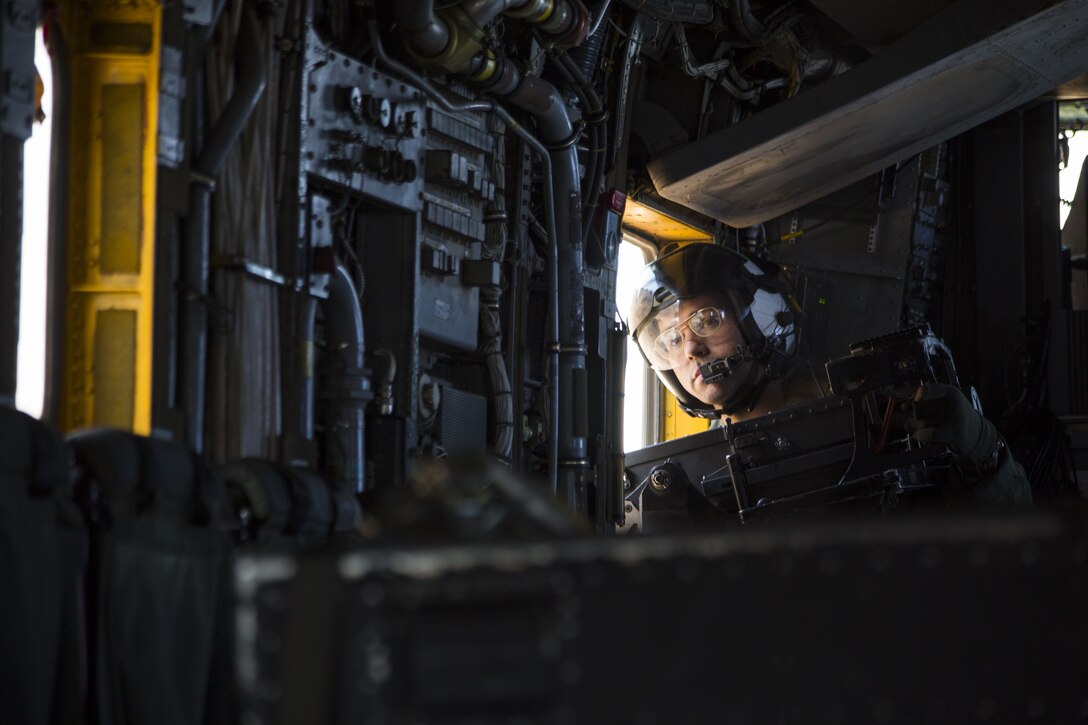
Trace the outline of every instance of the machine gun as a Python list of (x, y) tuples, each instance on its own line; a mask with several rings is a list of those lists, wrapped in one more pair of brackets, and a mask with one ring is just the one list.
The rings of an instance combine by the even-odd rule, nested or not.
[(737, 523), (845, 504), (886, 511), (898, 505), (902, 496), (939, 488), (953, 460), (946, 445), (919, 445), (902, 426), (908, 414), (902, 404), (909, 403), (922, 383), (960, 384), (949, 348), (926, 325), (853, 344), (847, 356), (825, 365), (832, 395), (814, 402), (643, 449), (626, 455), (625, 530), (666, 531), (706, 523)]

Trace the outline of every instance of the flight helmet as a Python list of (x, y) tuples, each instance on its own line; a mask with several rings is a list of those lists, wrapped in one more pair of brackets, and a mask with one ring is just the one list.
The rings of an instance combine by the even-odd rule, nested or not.
[[(752, 409), (769, 382), (785, 377), (797, 349), (798, 322), (792, 301), (779, 278), (779, 270), (774, 264), (750, 259), (731, 249), (713, 243), (689, 243), (666, 253), (644, 268), (637, 281), (628, 319), (629, 329), (647, 362), (689, 415), (710, 418)], [(723, 323), (719, 315), (697, 316), (686, 321), (678, 319), (681, 301), (711, 293), (726, 300), (733, 320), (739, 327), (746, 344), (728, 357), (708, 361), (700, 367), (704, 380), (710, 382), (744, 369), (750, 381), (728, 399), (715, 405), (698, 399), (681, 385), (670, 360), (669, 349), (683, 343), (677, 327), (685, 321), (695, 334), (709, 335)]]

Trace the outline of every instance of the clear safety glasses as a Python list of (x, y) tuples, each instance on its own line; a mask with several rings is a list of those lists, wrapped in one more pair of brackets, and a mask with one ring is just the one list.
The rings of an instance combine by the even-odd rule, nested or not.
[[(661, 310), (655, 318), (638, 337), (639, 344), (656, 369), (670, 370), (682, 354), (684, 341), (683, 328), (687, 327), (694, 334), (700, 337), (708, 337), (720, 329), (729, 311), (718, 307), (705, 307), (696, 311), (682, 321), (678, 321), (679, 304), (675, 303)], [(674, 323), (662, 329), (669, 322)]]

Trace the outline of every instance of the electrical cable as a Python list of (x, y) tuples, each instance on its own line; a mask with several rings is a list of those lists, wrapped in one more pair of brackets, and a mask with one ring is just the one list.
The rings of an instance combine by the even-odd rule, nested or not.
[[(502, 354), (502, 333), (499, 305), (501, 290), (498, 285), (489, 285), (481, 288), (481, 297), (478, 316), (482, 341), (479, 347), (480, 351), (485, 354), (495, 413), (493, 417), (494, 446), (495, 454), (506, 460), (510, 459), (513, 450), (514, 408), (512, 388), (505, 360)], [(501, 266), (504, 260), (508, 228), (505, 204), (505, 148), (502, 126), (491, 129), (496, 137), (492, 161), (491, 175), (497, 185), (494, 199), (485, 217), (486, 231), (481, 255), (483, 259), (496, 262)]]

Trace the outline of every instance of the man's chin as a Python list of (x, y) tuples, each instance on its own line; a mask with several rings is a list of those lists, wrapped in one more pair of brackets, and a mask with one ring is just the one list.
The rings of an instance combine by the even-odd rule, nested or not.
[(704, 383), (700, 377), (694, 382), (693, 388), (690, 392), (697, 398), (705, 404), (715, 406), (723, 405), (731, 396), (735, 392), (727, 384), (729, 380), (712, 383)]
[(725, 406), (731, 401), (735, 401), (744, 387), (753, 383), (756, 370), (752, 363), (745, 363), (733, 373), (719, 381), (711, 383), (705, 383), (701, 376), (696, 377), (689, 392), (705, 404), (715, 406)]

